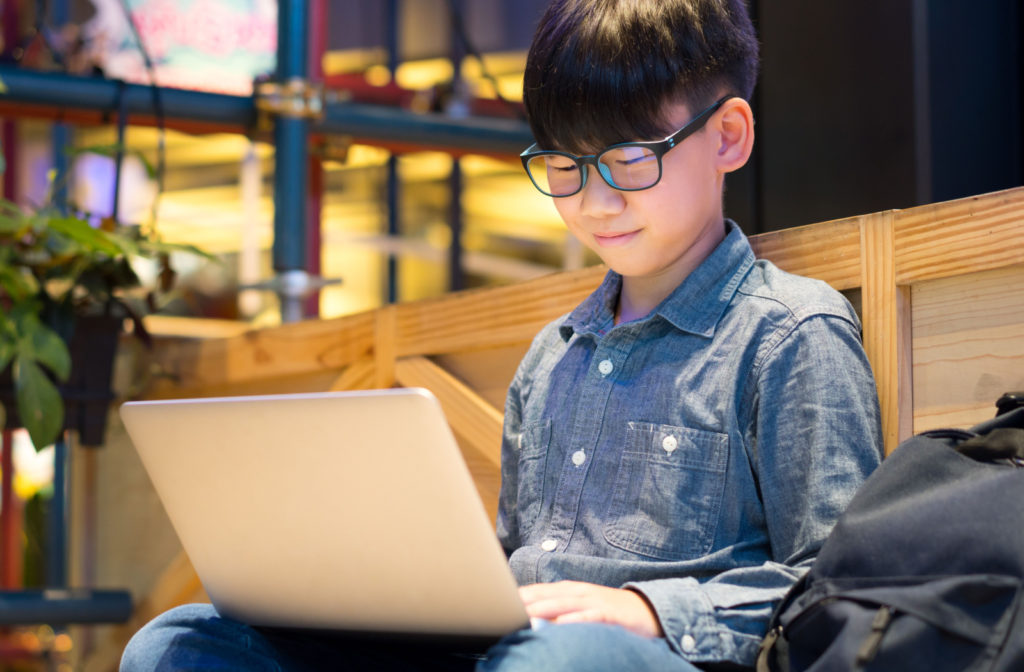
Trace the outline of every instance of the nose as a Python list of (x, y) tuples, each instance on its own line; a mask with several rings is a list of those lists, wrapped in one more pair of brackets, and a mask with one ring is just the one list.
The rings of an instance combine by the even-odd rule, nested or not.
[(581, 191), (581, 200), (580, 209), (582, 214), (591, 217), (605, 217), (615, 215), (622, 211), (625, 204), (625, 200), (621, 191), (613, 188), (602, 178), (595, 166), (591, 165), (586, 167), (589, 172), (586, 183)]

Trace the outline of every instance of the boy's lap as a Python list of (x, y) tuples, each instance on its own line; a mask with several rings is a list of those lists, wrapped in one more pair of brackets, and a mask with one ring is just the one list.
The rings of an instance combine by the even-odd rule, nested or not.
[(462, 652), (437, 644), (391, 640), (370, 640), (277, 629), (258, 629), (221, 617), (211, 605), (184, 605), (161, 615), (138, 632), (127, 647), (121, 666), (122, 672), (212, 668), (219, 665), (255, 671), (376, 669), (499, 672), (578, 670), (618, 672), (625, 669), (692, 672), (697, 669), (675, 654), (663, 639), (644, 639), (616, 626), (593, 624), (549, 625), (536, 630), (525, 630), (509, 634), (483, 656), (473, 652)]

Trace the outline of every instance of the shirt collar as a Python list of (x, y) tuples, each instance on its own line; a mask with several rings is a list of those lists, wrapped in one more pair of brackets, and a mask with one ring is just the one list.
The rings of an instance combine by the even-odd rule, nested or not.
[[(717, 324), (756, 259), (746, 237), (736, 223), (726, 219), (726, 237), (712, 252), (651, 314), (636, 323), (642, 323), (659, 316), (680, 330), (711, 338)], [(598, 288), (570, 313), (559, 329), (561, 337), (566, 341), (575, 333), (601, 334), (611, 326), (622, 280), (621, 276), (610, 270)]]

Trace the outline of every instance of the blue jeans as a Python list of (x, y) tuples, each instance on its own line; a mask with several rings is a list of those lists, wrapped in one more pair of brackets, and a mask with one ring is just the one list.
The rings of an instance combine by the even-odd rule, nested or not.
[(338, 670), (419, 670), (497, 672), (520, 672), (584, 670), (591, 672), (621, 672), (625, 670), (655, 670), (659, 672), (694, 672), (698, 669), (674, 653), (663, 639), (644, 639), (616, 626), (589, 624), (549, 626), (512, 633), (485, 652), (460, 652), (432, 642), (407, 643), (393, 640), (364, 640), (254, 627), (220, 617), (210, 604), (193, 604), (174, 609), (158, 617), (137, 632), (127, 646), (121, 662), (120, 672), (161, 672), (173, 670), (245, 670), (249, 672), (278, 672)]

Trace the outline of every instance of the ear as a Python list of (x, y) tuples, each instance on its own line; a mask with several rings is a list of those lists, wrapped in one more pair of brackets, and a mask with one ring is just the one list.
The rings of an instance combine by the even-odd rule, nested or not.
[(718, 134), (719, 141), (716, 157), (716, 168), (723, 173), (733, 172), (746, 164), (751, 154), (754, 140), (754, 123), (752, 110), (745, 99), (734, 97), (725, 102), (713, 121), (714, 127)]

